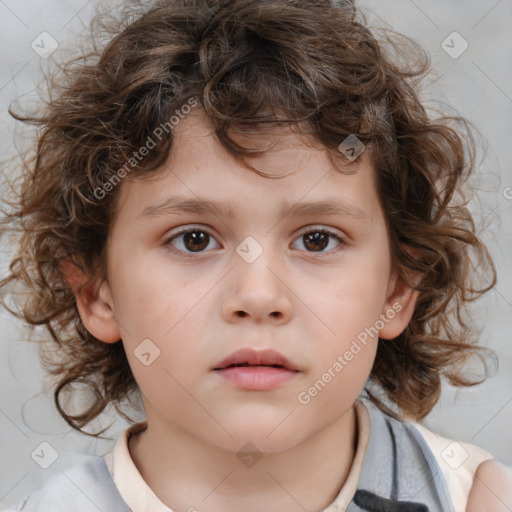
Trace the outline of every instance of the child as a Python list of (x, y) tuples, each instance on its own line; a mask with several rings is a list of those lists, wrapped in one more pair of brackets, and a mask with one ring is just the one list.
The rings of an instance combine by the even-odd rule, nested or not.
[[(133, 18), (104, 49), (66, 67), (53, 99), (39, 116), (16, 116), (41, 125), (35, 159), (28, 164), (19, 196), (5, 222), (21, 221), (20, 249), (1, 288), (19, 283), (31, 290), (21, 314), (30, 325), (45, 324), (59, 350), (45, 351), (45, 365), (58, 380), (54, 397), (60, 414), (79, 431), (112, 403), (117, 407), (140, 391), (147, 420), (127, 428), (110, 453), (61, 473), (14, 508), (23, 511), (246, 511), (455, 511), (510, 510), (512, 481), (509, 470), (480, 447), (443, 439), (419, 424), (437, 402), (443, 376), (459, 387), (476, 383), (460, 372), (468, 358), (481, 355), (460, 315), (466, 302), (491, 288), (495, 280), (491, 258), (476, 234), (464, 200), (464, 182), (473, 168), (472, 148), (448, 118), (430, 120), (412, 85), (428, 68), (423, 54), (408, 42), (418, 68), (393, 60), (384, 43), (378, 43), (351, 2), (288, 0), (163, 0)], [(64, 399), (76, 384), (87, 384), (96, 399), (82, 411), (71, 413)], [(478, 290), (473, 265), (490, 272), (492, 284)], [(458, 465), (444, 462), (452, 456), (461, 460)]]

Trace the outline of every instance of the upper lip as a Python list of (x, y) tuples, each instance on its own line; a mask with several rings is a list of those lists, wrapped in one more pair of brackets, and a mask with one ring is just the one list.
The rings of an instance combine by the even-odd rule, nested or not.
[(272, 349), (267, 349), (258, 351), (250, 348), (243, 348), (233, 352), (221, 361), (215, 365), (214, 370), (218, 370), (223, 369), (231, 365), (239, 365), (246, 364), (250, 365), (279, 366), (295, 371), (299, 371), (299, 369), (284, 356), (278, 352)]

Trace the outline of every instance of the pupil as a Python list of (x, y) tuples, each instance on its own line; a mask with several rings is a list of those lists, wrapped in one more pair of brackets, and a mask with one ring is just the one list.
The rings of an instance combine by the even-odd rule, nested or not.
[(317, 250), (319, 246), (314, 244), (321, 244), (320, 251), (326, 248), (328, 244), (328, 236), (324, 233), (320, 232), (316, 232), (313, 234), (308, 234), (304, 235), (303, 239), (306, 247), (311, 248), (311, 244), (313, 244), (313, 249), (314, 251), (316, 246)]
[(192, 231), (184, 234), (184, 243), (187, 248), (193, 252), (199, 251), (207, 247), (209, 239), (209, 235), (204, 232), (198, 231)]

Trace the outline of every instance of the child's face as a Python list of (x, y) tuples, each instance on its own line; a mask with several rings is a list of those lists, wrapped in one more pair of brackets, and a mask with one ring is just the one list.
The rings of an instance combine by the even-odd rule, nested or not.
[[(107, 331), (105, 318), (91, 328), (100, 339), (115, 341), (118, 327), (134, 375), (142, 391), (148, 421), (176, 427), (215, 445), (238, 449), (249, 440), (263, 450), (279, 450), (296, 445), (340, 419), (349, 410), (363, 388), (373, 364), (378, 338), (367, 334), (378, 329), (382, 338), (396, 337), (406, 325), (405, 309), (395, 306), (404, 299), (407, 289), (394, 278), (386, 224), (377, 193), (375, 172), (364, 153), (355, 164), (357, 173), (344, 175), (331, 168), (326, 151), (308, 147), (301, 136), (284, 132), (275, 151), (249, 161), (263, 172), (287, 176), (279, 180), (264, 179), (235, 161), (215, 140), (201, 111), (190, 114), (177, 128), (174, 148), (158, 180), (124, 181), (108, 245), (108, 282), (103, 283), (101, 295), (114, 312)], [(256, 384), (251, 390), (224, 377), (228, 373), (215, 370), (219, 362), (238, 349), (249, 347), (255, 350), (272, 349), (282, 354), (301, 371), (284, 373), (284, 379)], [(233, 216), (167, 209), (150, 215), (153, 206), (177, 197), (189, 201), (215, 201)], [(330, 201), (343, 205), (339, 213), (298, 213), (292, 210), (300, 203), (317, 203)], [(196, 238), (181, 235), (169, 241), (183, 226), (197, 229)], [(139, 345), (148, 338), (161, 353), (156, 359), (153, 344)], [(335, 236), (317, 234), (322, 229), (331, 231)], [(320, 379), (317, 392), (309, 390)], [(274, 372), (251, 369), (242, 372)]]

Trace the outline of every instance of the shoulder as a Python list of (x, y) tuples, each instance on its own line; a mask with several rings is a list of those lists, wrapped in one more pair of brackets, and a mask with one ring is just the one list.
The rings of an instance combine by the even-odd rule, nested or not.
[[(470, 493), (479, 467), (486, 462), (490, 462), (495, 459), (492, 454), (479, 446), (445, 437), (440, 435), (417, 422), (411, 422), (427, 444), (444, 478), (455, 512), (467, 512)], [(476, 508), (477, 512), (485, 512), (485, 510)]]
[(97, 456), (93, 456), (84, 462), (71, 468), (62, 471), (52, 476), (43, 487), (33, 492), (17, 505), (5, 512), (59, 512), (65, 510), (73, 510), (73, 512), (97, 512), (99, 506), (100, 510), (119, 511), (123, 512), (127, 510), (117, 496), (115, 485), (111, 479), (104, 458)]
[(512, 512), (512, 470), (495, 459), (492, 454), (479, 446), (441, 436), (424, 425), (409, 418), (397, 418), (385, 416), (389, 422), (405, 424), (417, 432), (425, 449), (425, 454), (429, 460), (435, 460), (435, 464), (438, 468), (437, 472), (441, 473), (450, 498), (455, 512)]
[(483, 462), (478, 466), (468, 500), (467, 512), (509, 512), (512, 508), (512, 469), (508, 467), (496, 460), (488, 460)]

